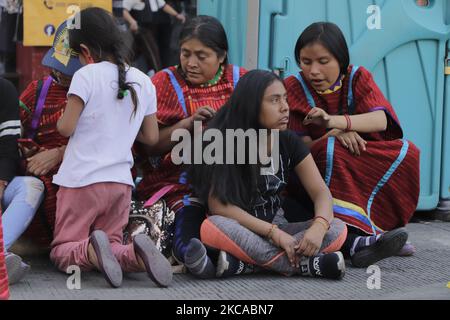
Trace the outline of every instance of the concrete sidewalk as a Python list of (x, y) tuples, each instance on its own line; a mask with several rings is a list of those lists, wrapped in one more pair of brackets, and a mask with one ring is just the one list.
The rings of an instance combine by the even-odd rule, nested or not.
[(66, 285), (69, 275), (57, 271), (45, 257), (23, 258), (32, 265), (32, 271), (22, 282), (11, 287), (11, 300), (41, 299), (58, 300), (80, 299), (147, 300), (293, 300), (330, 299), (334, 300), (361, 299), (439, 299), (450, 300), (450, 259), (450, 223), (434, 221), (409, 224), (407, 228), (410, 234), (410, 240), (417, 248), (416, 255), (408, 258), (396, 257), (378, 263), (381, 273), (381, 288), (370, 290), (366, 284), (373, 273), (368, 274), (366, 269), (356, 269), (347, 264), (347, 273), (342, 281), (334, 281), (296, 277), (290, 278), (272, 274), (243, 276), (224, 280), (202, 281), (194, 279), (188, 275), (175, 275), (173, 283), (170, 288), (164, 289), (157, 288), (144, 274), (125, 275), (122, 289), (111, 289), (99, 273), (82, 273), (81, 290), (69, 290)]

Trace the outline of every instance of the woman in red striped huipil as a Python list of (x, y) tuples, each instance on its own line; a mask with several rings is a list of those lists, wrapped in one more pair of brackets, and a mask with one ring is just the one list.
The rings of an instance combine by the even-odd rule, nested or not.
[[(55, 218), (56, 206), (56, 195), (58, 187), (52, 183), (53, 175), (57, 173), (64, 153), (63, 148), (67, 143), (67, 139), (61, 136), (56, 129), (56, 124), (63, 112), (65, 108), (67, 100), (67, 92), (68, 88), (50, 79), (52, 82), (49, 89), (41, 118), (34, 138), (33, 139), (40, 147), (45, 149), (38, 153), (34, 158), (34, 162), (27, 161), (27, 174), (37, 177), (44, 182), (45, 188), (45, 198), (31, 225), (25, 234), (31, 237), (37, 244), (46, 246), (51, 243)], [(44, 83), (50, 77), (45, 77), (39, 81), (34, 81), (25, 89), (20, 98), (22, 102), (28, 109), (24, 108), (20, 110), (20, 117), (24, 129), (25, 135), (32, 131), (31, 125), (37, 99), (36, 92), (40, 83)]]
[[(65, 110), (67, 99), (67, 94), (73, 74), (81, 67), (80, 61), (73, 51), (68, 46), (68, 32), (67, 26), (65, 22), (58, 27), (55, 36), (53, 46), (43, 59), (42, 64), (52, 69), (51, 75), (32, 82), (28, 86), (20, 96), (21, 104), (20, 117), (24, 131), (24, 137), (33, 139), (42, 149), (27, 161), (26, 166), (27, 174), (37, 177), (45, 183), (45, 198), (26, 234), (39, 245), (48, 246), (52, 240), (55, 220), (57, 186), (52, 183), (53, 176), (57, 173), (63, 158), (68, 139), (60, 135), (56, 128), (57, 122)], [(44, 102), (40, 109), (38, 103), (40, 99)]]
[[(137, 189), (139, 198), (144, 201), (161, 191), (170, 208), (176, 213), (175, 224), (176, 228), (173, 249), (174, 256), (183, 263), (188, 244), (191, 239), (200, 237), (199, 231), (201, 224), (205, 218), (205, 209), (192, 194), (185, 182), (182, 166), (178, 166), (173, 163), (170, 152), (177, 143), (171, 142), (171, 135), (177, 129), (187, 129), (192, 133), (194, 121), (200, 121), (206, 124), (230, 97), (239, 79), (247, 71), (227, 63), (228, 42), (226, 34), (220, 22), (213, 17), (199, 16), (185, 25), (180, 36), (181, 62), (180, 66), (171, 67), (156, 74), (152, 79), (157, 91), (158, 111), (157, 115), (160, 126), (160, 144), (146, 153), (140, 145), (137, 152), (146, 159), (142, 167), (143, 171), (143, 180)], [(169, 191), (162, 188), (171, 188)]]
[[(314, 158), (334, 197), (334, 212), (336, 216), (346, 222), (350, 229), (349, 236), (343, 250), (350, 256), (355, 266), (367, 266), (383, 258), (398, 254), (412, 254), (414, 249), (410, 244), (404, 246), (407, 236), (403, 227), (408, 223), (416, 209), (419, 193), (419, 151), (415, 145), (403, 138), (403, 132), (394, 110), (374, 81), (372, 76), (365, 68), (349, 65), (349, 51), (344, 37), (340, 29), (333, 23), (315, 23), (308, 27), (298, 39), (295, 51), (295, 55), (302, 72), (285, 80), (291, 112), (290, 128), (298, 133), (310, 147)], [(299, 197), (297, 191), (290, 194)], [(373, 235), (368, 237), (358, 235)]]

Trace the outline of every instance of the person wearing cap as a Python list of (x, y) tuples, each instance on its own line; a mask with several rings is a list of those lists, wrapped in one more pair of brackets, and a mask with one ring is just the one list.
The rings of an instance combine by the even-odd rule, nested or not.
[(57, 173), (63, 158), (68, 139), (60, 135), (56, 127), (57, 122), (65, 110), (67, 99), (67, 93), (74, 73), (82, 67), (77, 54), (70, 49), (69, 44), (67, 23), (63, 22), (57, 29), (52, 47), (43, 58), (42, 64), (51, 69), (51, 74), (38, 80), (32, 81), (20, 96), (21, 103), (20, 116), (23, 128), (23, 136), (32, 140), (40, 146), (35, 154), (26, 154), (26, 174), (40, 179), (45, 184), (45, 198), (34, 219), (25, 235), (40, 247), (48, 249), (53, 237), (56, 207), (56, 194), (59, 188), (52, 183), (53, 175)]

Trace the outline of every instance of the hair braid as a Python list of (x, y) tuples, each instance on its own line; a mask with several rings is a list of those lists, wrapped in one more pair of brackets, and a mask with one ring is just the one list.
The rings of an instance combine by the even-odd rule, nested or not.
[(136, 114), (137, 109), (138, 105), (138, 101), (137, 94), (134, 88), (132, 83), (126, 82), (127, 66), (125, 60), (122, 56), (119, 49), (115, 44), (114, 49), (116, 63), (118, 67), (118, 83), (119, 85), (117, 97), (119, 100), (123, 100), (127, 96), (127, 92), (130, 92), (134, 107), (133, 114)]

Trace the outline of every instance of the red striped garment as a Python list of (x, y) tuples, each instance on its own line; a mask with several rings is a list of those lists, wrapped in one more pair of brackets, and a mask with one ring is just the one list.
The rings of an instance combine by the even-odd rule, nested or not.
[[(185, 115), (176, 92), (167, 73), (163, 71), (156, 74), (152, 79), (157, 91), (158, 110), (157, 114), (158, 120), (161, 126), (171, 126), (192, 115), (199, 108), (205, 106), (209, 106), (218, 111), (227, 101), (234, 90), (233, 65), (227, 65), (221, 78), (216, 85), (203, 87), (201, 86), (193, 86), (186, 82), (176, 67), (169, 68), (182, 88), (183, 96), (186, 102), (186, 107), (188, 116)], [(175, 186), (165, 198), (169, 205), (175, 212), (188, 203), (191, 193), (188, 187), (179, 181), (184, 182), (182, 176), (182, 167), (174, 165), (171, 159), (170, 152), (163, 157), (154, 161), (147, 160), (142, 164), (143, 174), (143, 180), (137, 188), (138, 196), (141, 200), (145, 200), (149, 198), (164, 187), (171, 185)], [(141, 157), (145, 157), (144, 153), (137, 146), (136, 151)], [(241, 78), (247, 71), (240, 67), (239, 72)]]
[[(319, 94), (313, 89), (304, 76), (300, 74), (314, 101), (315, 106), (323, 109), (331, 115), (344, 114), (362, 114), (384, 109), (388, 119), (388, 126), (386, 132), (359, 135), (368, 142), (367, 151), (358, 157), (353, 155), (334, 138), (324, 139), (313, 146), (311, 151), (316, 163), (329, 187), (334, 199), (334, 214), (348, 224), (358, 228), (369, 234), (379, 233), (403, 226), (408, 223), (417, 207), (420, 185), (419, 167), (420, 153), (417, 147), (411, 142), (403, 138), (403, 132), (394, 110), (374, 81), (369, 71), (361, 66), (352, 79), (353, 107), (349, 107), (349, 83), (354, 66), (350, 66), (339, 91), (328, 94)], [(305, 127), (302, 123), (312, 107), (300, 82), (294, 75), (285, 80), (291, 112), (290, 128), (303, 136), (309, 136), (315, 141), (326, 134), (326, 130), (313, 125)], [(290, 188), (291, 192), (299, 188), (295, 186)], [(294, 192), (293, 196), (302, 196)]]
[[(60, 135), (56, 129), (56, 125), (66, 106), (68, 88), (63, 87), (53, 82), (50, 87), (44, 106), (43, 111), (34, 141), (44, 148), (51, 149), (66, 145), (69, 139)], [(58, 186), (52, 183), (53, 175), (55, 175), (59, 169), (59, 165), (46, 175), (38, 177), (45, 183), (45, 198), (31, 225), (25, 234), (41, 245), (49, 245), (52, 239), (55, 221), (56, 207), (56, 195), (58, 190)], [(30, 109), (31, 113), (21, 109), (20, 114), (21, 121), (25, 132), (25, 137), (31, 130), (32, 116), (35, 110), (38, 81), (32, 81), (21, 95), (20, 100)], [(46, 81), (46, 76), (42, 81)]]
[(3, 238), (2, 223), (1, 221), (2, 211), (0, 206), (0, 300), (6, 300), (9, 298), (9, 294), (8, 281), (7, 272), (5, 262), (4, 249)]

